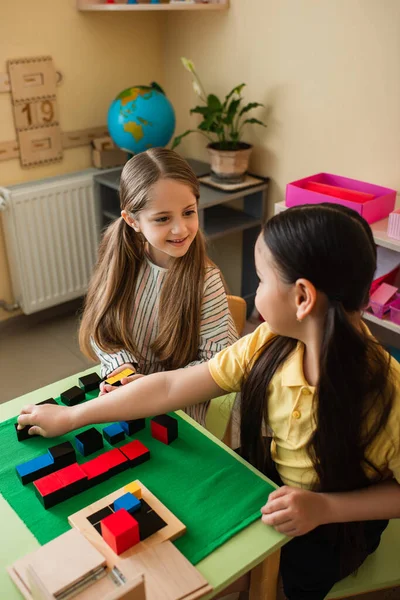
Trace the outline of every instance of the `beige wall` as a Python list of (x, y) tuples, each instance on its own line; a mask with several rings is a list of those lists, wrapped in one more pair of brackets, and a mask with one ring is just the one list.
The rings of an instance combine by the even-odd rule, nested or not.
[[(303, 176), (324, 170), (400, 189), (400, 0), (231, 0), (231, 9), (226, 13), (169, 15), (167, 35), (164, 47), (169, 93), (178, 114), (177, 133), (196, 124), (196, 117), (188, 114), (196, 99), (190, 85), (190, 77), (180, 64), (179, 57), (183, 55), (193, 60), (207, 90), (223, 95), (235, 84), (246, 82), (245, 100), (263, 102), (268, 108), (257, 116), (268, 118), (269, 129), (249, 129), (245, 139), (255, 144), (252, 168), (257, 172), (272, 178), (271, 201), (284, 200), (285, 183)], [(205, 157), (204, 138), (193, 135), (181, 146), (185, 153)]]
[[(108, 106), (117, 93), (129, 85), (150, 83), (153, 79), (163, 84), (163, 54), (162, 50), (163, 16), (145, 13), (123, 14), (83, 13), (76, 11), (76, 0), (19, 0), (11, 3), (4, 0), (0, 4), (0, 72), (6, 72), (6, 59), (45, 55), (51, 55), (57, 70), (61, 71), (65, 81), (56, 89), (62, 130), (67, 131), (105, 125)], [(91, 165), (89, 147), (66, 150), (62, 162), (50, 166), (21, 169), (18, 159), (0, 162), (0, 187), (28, 180), (38, 179), (86, 168)], [(12, 115), (10, 94), (4, 92), (0, 97), (0, 142), (16, 139)], [(13, 301), (2, 232), (0, 228), (0, 298), (9, 302)], [(10, 315), (0, 310), (0, 321)]]

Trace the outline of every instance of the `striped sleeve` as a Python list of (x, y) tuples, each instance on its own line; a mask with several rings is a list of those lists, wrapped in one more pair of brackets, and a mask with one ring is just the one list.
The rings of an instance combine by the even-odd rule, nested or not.
[(130, 363), (133, 364), (137, 362), (135, 358), (129, 351), (125, 350), (121, 350), (117, 352), (113, 353), (107, 353), (100, 349), (95, 342), (91, 338), (91, 345), (99, 360), (101, 364), (101, 377), (103, 378), (109, 374), (117, 368), (126, 363)]
[[(200, 340), (197, 359), (189, 363), (185, 368), (199, 364), (208, 361), (220, 351), (237, 341), (238, 335), (233, 319), (229, 310), (228, 303), (224, 286), (220, 272), (217, 268), (212, 268), (207, 271), (204, 285), (204, 293), (201, 312), (200, 335)], [(201, 424), (204, 425), (209, 402), (185, 408), (185, 412)]]

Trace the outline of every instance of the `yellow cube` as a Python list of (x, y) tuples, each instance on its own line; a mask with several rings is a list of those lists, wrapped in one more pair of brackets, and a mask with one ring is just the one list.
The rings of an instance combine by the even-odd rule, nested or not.
[(132, 493), (136, 498), (141, 499), (142, 497), (142, 493), (141, 488), (137, 481), (134, 481), (124, 486), (124, 489), (128, 492)]

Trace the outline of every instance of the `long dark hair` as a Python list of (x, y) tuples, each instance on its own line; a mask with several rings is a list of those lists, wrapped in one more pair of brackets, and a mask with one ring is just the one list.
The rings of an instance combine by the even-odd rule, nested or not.
[[(313, 411), (315, 430), (308, 443), (308, 452), (317, 475), (314, 490), (326, 492), (349, 491), (367, 486), (370, 482), (365, 473), (367, 448), (385, 426), (392, 407), (393, 395), (389, 378), (390, 358), (369, 334), (355, 327), (347, 316), (363, 309), (367, 304), (370, 287), (376, 267), (376, 249), (370, 227), (359, 214), (341, 205), (321, 204), (291, 208), (277, 215), (267, 222), (262, 231), (264, 241), (271, 253), (281, 279), (287, 283), (293, 283), (300, 278), (306, 278), (328, 298), (328, 305), (320, 357), (320, 376), (315, 395)], [(274, 374), (296, 347), (297, 340), (276, 335), (260, 350), (242, 388), (241, 437), (243, 455), (259, 469), (264, 470), (272, 465), (261, 431), (262, 421), (268, 422), (268, 387)], [(377, 481), (380, 477), (379, 466), (368, 463), (375, 471)], [(368, 419), (369, 412), (373, 409), (374, 419)]]

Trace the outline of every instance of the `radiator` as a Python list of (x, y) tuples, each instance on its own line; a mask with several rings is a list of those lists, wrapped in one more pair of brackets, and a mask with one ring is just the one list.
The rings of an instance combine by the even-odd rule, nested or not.
[(30, 314), (62, 303), (84, 295), (95, 263), (99, 236), (99, 216), (95, 201), (93, 180), (94, 168), (89, 170), (49, 179), (12, 186), (0, 189), (0, 203), (6, 246), (14, 297), (25, 314)]

